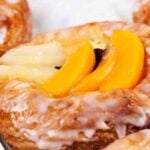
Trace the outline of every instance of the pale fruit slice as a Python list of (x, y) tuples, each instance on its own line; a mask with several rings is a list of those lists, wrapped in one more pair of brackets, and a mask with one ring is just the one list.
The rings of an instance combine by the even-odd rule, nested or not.
[(91, 72), (95, 64), (95, 55), (92, 47), (89, 42), (90, 41), (80, 41), (78, 48), (73, 52), (68, 57), (65, 63), (61, 69), (51, 78), (42, 85), (44, 86), (42, 86), (45, 91), (50, 93), (55, 96), (63, 96), (67, 94), (76, 83), (77, 83), (84, 77), (89, 73)]
[(134, 87), (139, 81), (141, 77), (143, 71), (144, 63), (144, 58), (145, 54), (143, 45), (139, 37), (135, 34), (134, 33), (122, 30), (116, 30), (118, 31), (114, 31), (112, 35), (111, 42), (115, 50), (116, 54), (115, 64), (112, 70), (106, 78), (100, 83), (99, 88), (101, 92), (111, 91), (112, 90), (120, 88), (125, 88), (129, 89)]
[(62, 66), (64, 62), (66, 57), (62, 47), (61, 47), (60, 43), (56, 42), (51, 42), (51, 43), (39, 45), (30, 45), (20, 46), (17, 48), (12, 49), (10, 50), (6, 53), (0, 58), (0, 64), (11, 65), (25, 65), (34, 66), (45, 65), (53, 67), (58, 66)]
[(28, 66), (14, 65), (10, 66), (4, 65), (0, 65), (0, 80), (11, 80), (15, 79), (24, 81), (28, 81), (37, 83), (41, 84), (47, 80), (54, 75), (57, 71), (58, 70), (51, 67), (43, 67), (45, 66), (39, 67), (32, 67)]

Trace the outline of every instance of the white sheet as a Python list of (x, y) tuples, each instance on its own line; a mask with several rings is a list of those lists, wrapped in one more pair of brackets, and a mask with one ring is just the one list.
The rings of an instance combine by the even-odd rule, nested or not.
[(135, 1), (133, 0), (28, 0), (30, 6), (32, 11), (33, 19), (33, 25), (34, 33), (46, 32), (66, 27), (85, 23), (95, 21), (103, 21), (108, 20), (113, 21), (111, 20), (119, 21), (121, 20), (131, 22), (132, 20), (132, 13), (135, 7)]

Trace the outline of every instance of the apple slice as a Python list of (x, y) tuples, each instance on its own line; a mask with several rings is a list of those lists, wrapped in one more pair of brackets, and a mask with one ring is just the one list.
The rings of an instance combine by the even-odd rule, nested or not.
[(20, 46), (16, 48), (10, 50), (6, 53), (0, 58), (0, 64), (10, 65), (14, 64), (13, 65), (37, 66), (41, 65), (39, 66), (45, 65), (53, 67), (57, 66), (61, 66), (64, 64), (65, 60), (66, 57), (62, 47), (61, 47), (60, 43), (56, 42), (50, 42), (50, 43), (38, 45), (28, 45)]
[(42, 85), (43, 89), (48, 92), (55, 96), (63, 96), (69, 92), (73, 86), (77, 83), (84, 77), (89, 73), (91, 72), (95, 64), (95, 55), (92, 47), (89, 42), (85, 40), (80, 43), (78, 43), (78, 49), (74, 50), (75, 51), (71, 53), (66, 60), (66, 61), (62, 68), (51, 78)]
[(13, 80), (15, 79), (25, 81), (35, 82), (41, 84), (47, 80), (57, 72), (57, 69), (55, 69), (51, 67), (43, 67), (45, 66), (39, 67), (24, 66), (20, 65), (13, 65), (9, 66), (5, 65), (0, 65), (0, 79), (3, 80)]

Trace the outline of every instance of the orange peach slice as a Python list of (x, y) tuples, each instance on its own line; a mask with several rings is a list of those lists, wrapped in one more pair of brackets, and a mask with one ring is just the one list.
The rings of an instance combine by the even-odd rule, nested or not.
[(79, 91), (81, 92), (90, 91), (98, 90), (99, 86), (101, 81), (105, 79), (103, 78), (107, 78), (106, 77), (112, 70), (115, 63), (115, 59), (116, 55), (115, 51), (113, 49), (107, 52), (107, 53), (102, 59), (98, 66), (93, 72), (89, 74), (77, 84), (77, 85), (72, 91), (72, 92)]
[(47, 92), (48, 92), (54, 96), (62, 96), (66, 95), (73, 86), (77, 83), (84, 77), (89, 73), (91, 72), (94, 67), (95, 63), (95, 55), (92, 47), (89, 42), (85, 40), (80, 43), (78, 43), (78, 49), (77, 49), (69, 55), (65, 63), (61, 69), (53, 76), (47, 81), (42, 85), (43, 89)]
[(112, 35), (111, 41), (116, 53), (116, 57), (115, 64), (112, 70), (109, 74), (100, 84), (99, 90), (102, 92), (109, 91), (119, 88), (125, 88), (129, 89), (134, 87), (139, 81), (142, 74), (144, 63), (144, 57), (145, 53), (144, 52), (144, 48), (142, 43), (138, 36), (131, 32), (126, 31), (122, 30), (116, 30), (118, 31), (114, 31)]

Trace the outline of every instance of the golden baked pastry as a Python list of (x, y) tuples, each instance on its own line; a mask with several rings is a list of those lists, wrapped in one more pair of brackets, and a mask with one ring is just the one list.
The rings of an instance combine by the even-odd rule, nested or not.
[(21, 43), (27, 42), (31, 37), (31, 24), (30, 11), (27, 4), (26, 0), (19, 0), (15, 1), (11, 0), (0, 0), (0, 51), (1, 55), (3, 53), (10, 48), (11, 48)]
[[(124, 88), (112, 90), (111, 92), (101, 93), (99, 91), (81, 92), (74, 92), (61, 97), (54, 97), (41, 87), (41, 82), (35, 81), (27, 81), (9, 78), (1, 81), (0, 86), (0, 132), (5, 138), (9, 145), (15, 150), (60, 150), (58, 149), (67, 150), (95, 150), (104, 148), (120, 137), (124, 137), (129, 134), (134, 133), (142, 129), (149, 129), (150, 103), (150, 65), (149, 61), (150, 57), (150, 27), (142, 24), (134, 24), (130, 25), (122, 22), (104, 22), (100, 23), (93, 23), (61, 30), (57, 32), (40, 35), (36, 36), (30, 43), (24, 46), (30, 47), (38, 46), (41, 48), (46, 44), (54, 43), (64, 49), (64, 53), (69, 54), (72, 50), (72, 45), (76, 46), (75, 44), (84, 39), (90, 41), (93, 45), (93, 49), (99, 48), (104, 49), (109, 49), (110, 44), (109, 37), (107, 40), (107, 37), (111, 36), (113, 31), (120, 29), (124, 31), (129, 31), (140, 38), (144, 46), (145, 58), (145, 62), (142, 76), (137, 85), (130, 89), (124, 89)], [(150, 145), (149, 142), (144, 142), (149, 140), (149, 135), (144, 135), (150, 132), (142, 131), (135, 134), (137, 136), (138, 140), (134, 142), (135, 146), (141, 142), (146, 144), (141, 146), (143, 149)], [(127, 144), (130, 136), (121, 141), (116, 141), (115, 145), (112, 145), (112, 149), (109, 147), (105, 150), (117, 150), (117, 146), (124, 143), (124, 147), (127, 146), (126, 150), (132, 148)], [(9, 55), (2, 56), (3, 60), (0, 59), (4, 65), (12, 61), (16, 66), (20, 63), (19, 61), (15, 62), (7, 56), (14, 56), (8, 52)], [(35, 60), (32, 66), (40, 65)], [(29, 65), (26, 61), (19, 65)], [(42, 61), (40, 66), (48, 65)], [(130, 139), (134, 139), (134, 134)], [(23, 48), (22, 46), (19, 51)], [(127, 76), (127, 81), (129, 76)]]
[(150, 149), (150, 130), (142, 130), (142, 131), (132, 134), (122, 139), (118, 140), (117, 140), (112, 144), (111, 144), (106, 148), (103, 150), (110, 150), (114, 149), (117, 150), (121, 150), (119, 149), (125, 150), (129, 149), (130, 146), (130, 149), (136, 150), (140, 150), (142, 149), (147, 150), (145, 149)]
[(149, 0), (145, 1), (146, 0), (143, 0), (139, 2), (140, 4), (138, 7), (138, 8), (133, 15), (133, 19), (135, 22), (142, 23), (150, 25), (150, 1)]

